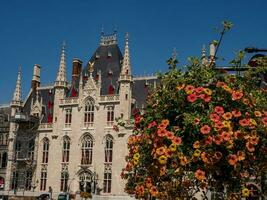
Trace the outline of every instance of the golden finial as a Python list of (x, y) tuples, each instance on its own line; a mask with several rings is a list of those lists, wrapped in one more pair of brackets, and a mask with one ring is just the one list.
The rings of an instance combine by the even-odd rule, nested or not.
[(94, 67), (95, 61), (91, 63), (90, 61), (88, 64), (88, 70), (90, 73), (91, 75), (93, 73), (94, 69)]

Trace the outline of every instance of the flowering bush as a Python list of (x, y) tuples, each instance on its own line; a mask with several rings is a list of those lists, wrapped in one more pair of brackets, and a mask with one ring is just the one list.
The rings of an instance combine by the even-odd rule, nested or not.
[(135, 128), (128, 141), (129, 154), (126, 158), (127, 163), (120, 176), (127, 180), (125, 190), (130, 194), (134, 194), (137, 198), (152, 199), (193, 199), (197, 192), (201, 192), (203, 198), (207, 198), (207, 191), (215, 191), (218, 195), (218, 199), (239, 199), (243, 196), (249, 196), (250, 192), (246, 187), (246, 183), (251, 181), (258, 182), (262, 171), (266, 170), (267, 160), (267, 140), (266, 136), (267, 122), (267, 107), (266, 92), (260, 86), (260, 81), (255, 70), (249, 70), (242, 76), (223, 74), (208, 66), (204, 66), (195, 58), (191, 58), (191, 64), (186, 72), (182, 72), (173, 67), (167, 73), (159, 75), (160, 85), (148, 98), (146, 111), (143, 115), (136, 113), (135, 118)]

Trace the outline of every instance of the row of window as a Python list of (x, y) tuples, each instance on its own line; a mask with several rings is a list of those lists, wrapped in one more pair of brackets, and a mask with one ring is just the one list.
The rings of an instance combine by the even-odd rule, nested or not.
[[(81, 165), (88, 165), (92, 164), (93, 146), (93, 140), (92, 136), (86, 134), (82, 140), (81, 147)], [(104, 146), (105, 155), (104, 157), (105, 165), (110, 164), (112, 163), (113, 155), (113, 137), (109, 135), (107, 135), (105, 139), (105, 148)], [(62, 164), (66, 165), (69, 163), (70, 147), (70, 138), (66, 136), (63, 138), (62, 155)], [(103, 183), (103, 190), (106, 194), (111, 192), (111, 170), (106, 170), (106, 167), (105, 167)], [(48, 164), (49, 150), (49, 139), (44, 137), (43, 142), (42, 163), (44, 164)], [(60, 185), (61, 192), (62, 191), (67, 191), (67, 185), (69, 178), (67, 171), (63, 170), (61, 174)], [(45, 168), (41, 171), (40, 184), (40, 190), (45, 192), (46, 188), (47, 172)], [(82, 191), (86, 191), (91, 190), (92, 184), (91, 186), (92, 180), (90, 183), (82, 182), (80, 181), (80, 190)], [(83, 184), (87, 184), (87, 186), (81, 186)], [(96, 189), (95, 187), (94, 185), (94, 189)]]
[[(82, 140), (81, 147), (81, 164), (84, 165), (88, 165), (92, 164), (93, 146), (93, 139), (90, 135), (86, 135)], [(109, 135), (107, 135), (105, 139), (105, 157), (104, 159), (105, 163), (110, 163), (112, 162), (113, 144), (113, 137)], [(67, 163), (69, 162), (70, 148), (70, 138), (66, 136), (63, 138), (62, 155), (62, 163)], [(48, 163), (49, 151), (49, 139), (44, 137), (43, 142), (42, 161), (43, 165)]]
[(0, 134), (0, 145), (8, 145), (8, 134)]
[[(94, 120), (94, 106), (92, 102), (90, 101), (85, 104), (84, 117), (84, 127), (93, 126)], [(107, 124), (109, 125), (113, 124), (114, 120), (114, 106), (109, 106), (107, 109)], [(65, 110), (65, 127), (69, 127), (71, 126), (72, 118), (72, 109), (70, 108)]]

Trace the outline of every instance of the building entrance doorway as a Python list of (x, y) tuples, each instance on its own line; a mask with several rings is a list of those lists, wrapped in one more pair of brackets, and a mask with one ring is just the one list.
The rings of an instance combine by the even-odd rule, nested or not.
[(92, 192), (92, 174), (89, 172), (82, 172), (79, 176), (79, 188), (81, 192), (93, 193)]

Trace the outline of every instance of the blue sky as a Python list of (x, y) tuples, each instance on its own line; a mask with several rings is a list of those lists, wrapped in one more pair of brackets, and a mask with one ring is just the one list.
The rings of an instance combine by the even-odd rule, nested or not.
[(133, 73), (138, 75), (151, 74), (157, 71), (167, 70), (166, 61), (175, 46), (181, 66), (185, 64), (188, 56), (200, 56), (202, 44), (208, 46), (209, 42), (218, 38), (218, 34), (213, 28), (220, 26), (221, 21), (228, 20), (234, 22), (234, 27), (225, 37), (218, 55), (227, 59), (220, 64), (227, 64), (228, 60), (234, 57), (234, 52), (249, 46), (255, 46), (261, 48), (267, 48), (267, 0), (223, 0), (219, 1), (213, 0), (171, 0), (167, 1), (159, 0), (109, 0), (104, 1), (72, 0), (0, 0), (0, 92), (0, 104), (9, 103), (12, 98), (19, 66), (22, 66), (22, 79), (23, 97), (27, 96), (30, 86), (30, 82), (32, 77), (33, 65), (37, 63), (41, 65), (41, 82), (45, 84), (54, 82), (58, 68), (61, 45), (64, 40), (67, 44), (67, 57), (68, 77), (70, 77), (72, 59), (76, 57), (86, 63), (98, 45), (100, 32), (103, 24), (105, 33), (111, 33), (117, 25), (119, 44), (123, 52), (124, 36), (127, 31), (130, 35), (130, 48)]

